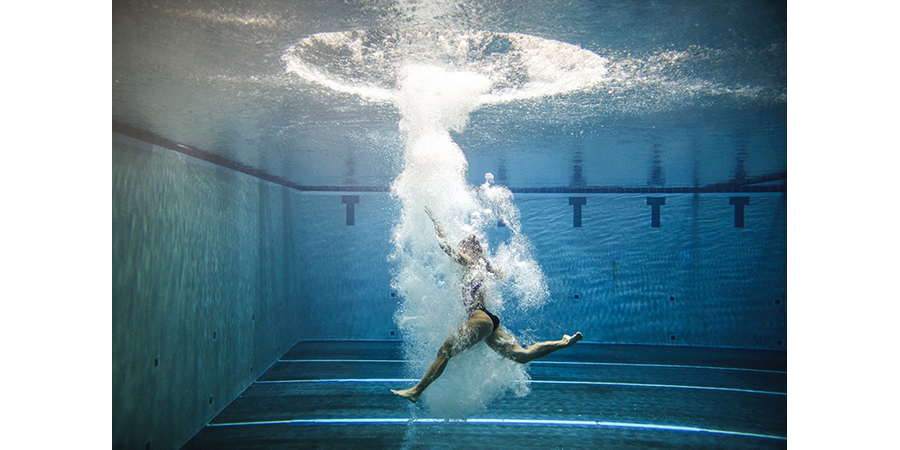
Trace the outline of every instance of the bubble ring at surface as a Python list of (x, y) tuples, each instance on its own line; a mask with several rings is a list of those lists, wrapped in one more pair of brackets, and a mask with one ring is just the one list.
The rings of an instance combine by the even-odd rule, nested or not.
[(607, 73), (607, 59), (575, 45), (525, 34), (480, 31), (442, 30), (368, 30), (316, 33), (290, 47), (282, 57), (288, 71), (307, 81), (319, 84), (339, 92), (358, 95), (370, 101), (392, 103), (397, 100), (398, 78), (404, 67), (415, 65), (435, 66), (458, 72), (470, 72), (485, 76), (490, 80), (490, 89), (479, 98), (479, 104), (495, 104), (562, 94), (588, 89), (601, 83)]

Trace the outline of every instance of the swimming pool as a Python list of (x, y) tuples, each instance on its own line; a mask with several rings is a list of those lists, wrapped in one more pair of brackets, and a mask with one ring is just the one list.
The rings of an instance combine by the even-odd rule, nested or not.
[[(515, 447), (517, 438), (567, 447), (590, 444), (646, 445), (701, 446), (785, 446), (786, 429), (786, 45), (784, 4), (667, 2), (645, 5), (611, 2), (489, 2), (232, 2), (117, 2), (113, 8), (113, 432), (116, 447), (202, 446), (206, 438), (241, 433), (327, 444), (375, 435), (382, 446), (441, 447), (441, 435), (463, 440), (498, 435)], [(436, 209), (453, 234), (476, 233), (513, 281), (496, 285), (488, 305), (517, 339), (529, 343), (581, 331), (586, 341), (527, 368), (503, 367), (484, 348), (450, 363), (443, 386), (414, 410), (378, 393), (418, 377), (462, 314), (453, 272), (440, 252), (422, 205)], [(263, 414), (229, 419), (250, 398), (268, 396), (298, 403)], [(325, 395), (375, 397), (372, 414), (336, 400), (323, 416), (314, 404)], [(438, 396), (477, 385), (483, 400), (441, 402)], [(552, 400), (574, 395), (569, 410)]]

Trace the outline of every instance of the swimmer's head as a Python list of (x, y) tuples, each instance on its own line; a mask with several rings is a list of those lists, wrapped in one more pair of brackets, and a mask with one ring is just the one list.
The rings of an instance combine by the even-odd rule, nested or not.
[(473, 233), (459, 242), (458, 246), (461, 251), (465, 253), (479, 258), (483, 256), (483, 251), (482, 247), (480, 243)]

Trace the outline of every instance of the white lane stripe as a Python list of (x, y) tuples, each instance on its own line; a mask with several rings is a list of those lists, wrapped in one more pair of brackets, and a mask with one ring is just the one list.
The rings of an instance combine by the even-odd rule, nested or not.
[(355, 359), (290, 359), (288, 360), (280, 359), (276, 362), (283, 363), (407, 363), (409, 360), (377, 360)]
[(593, 362), (574, 362), (552, 361), (540, 361), (529, 363), (532, 364), (557, 365), (587, 365), (610, 366), (644, 367), (665, 368), (675, 368), (698, 369), (740, 371), (779, 374), (786, 374), (786, 371), (781, 371), (761, 369), (741, 368), (710, 366), (680, 365), (657, 364), (641, 363), (615, 363)]
[(283, 383), (287, 384), (292, 383), (361, 383), (393, 383), (416, 382), (416, 379), (402, 379), (398, 378), (394, 379), (388, 378), (362, 378), (358, 379), (310, 379), (288, 380), (279, 380), (257, 381), (254, 384), (276, 384)]
[[(736, 388), (678, 385), (613, 382), (580, 381), (530, 380), (529, 383), (540, 384), (559, 384), (582, 385), (618, 386), (629, 387), (640, 387), (705, 390), (732, 392), (738, 392), (758, 394), (786, 396), (788, 394), (781, 392), (741, 389)], [(368, 378), (367, 378), (359, 379), (318, 379), (284, 380), (256, 381), (257, 384), (314, 383), (398, 383), (415, 382), (419, 380), (415, 379)]]
[(418, 424), (456, 424), (489, 425), (542, 426), (573, 427), (626, 428), (665, 431), (692, 432), (752, 437), (781, 440), (786, 440), (786, 437), (754, 433), (676, 425), (580, 420), (504, 419), (478, 418), (459, 420), (449, 420), (433, 418), (420, 418), (416, 419), (400, 418), (334, 418), (330, 419), (300, 419), (246, 422), (222, 423), (209, 423), (208, 427), (225, 427), (269, 425), (391, 425)]
[[(535, 361), (528, 364), (541, 365), (573, 365), (596, 366), (613, 366), (636, 367), (671, 368), (699, 369), (737, 371), (782, 374), (786, 374), (786, 371), (760, 369), (706, 366), (684, 365), (653, 364), (645, 363), (621, 363), (599, 362), (579, 362), (557, 361)], [(355, 359), (286, 359), (277, 361), (281, 363), (407, 363), (409, 360), (377, 360)]]
[(745, 389), (721, 387), (695, 386), (685, 385), (652, 384), (638, 383), (612, 382), (571, 381), (553, 381), (531, 380), (530, 383), (543, 384), (565, 384), (588, 385), (628, 386), (629, 387), (648, 387), (661, 388), (684, 389), (709, 390), (717, 391), (738, 392), (771, 395), (777, 395), (786, 396), (787, 394), (782, 392), (766, 391)]

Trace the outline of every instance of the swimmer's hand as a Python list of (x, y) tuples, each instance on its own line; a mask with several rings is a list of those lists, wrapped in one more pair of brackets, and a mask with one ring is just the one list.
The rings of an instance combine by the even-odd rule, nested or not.
[(424, 206), (425, 211), (428, 215), (431, 220), (436, 224), (438, 222), (430, 208), (426, 206), (425, 208)]
[(434, 216), (433, 212), (427, 206), (423, 208), (433, 222), (435, 227), (436, 233), (441, 240), (441, 246), (446, 252), (450, 253), (449, 249), (443, 247), (448, 246), (449, 248), (449, 243), (445, 243), (446, 237), (442, 228), (438, 220)]

